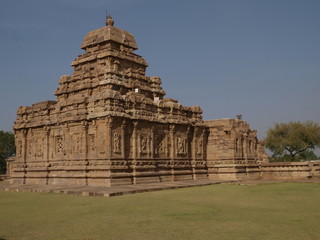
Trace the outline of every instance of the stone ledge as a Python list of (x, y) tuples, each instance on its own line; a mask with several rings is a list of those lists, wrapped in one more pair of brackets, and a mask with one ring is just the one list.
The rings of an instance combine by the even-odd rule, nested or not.
[(147, 192), (165, 190), (183, 188), (209, 185), (225, 183), (231, 183), (235, 181), (224, 181), (210, 180), (206, 179), (204, 180), (176, 181), (172, 182), (165, 182), (150, 184), (125, 185), (110, 187), (103, 187), (81, 186), (54, 185), (33, 185), (29, 184), (23, 185), (11, 185), (7, 183), (0, 183), (0, 190), (15, 192), (32, 192), (49, 193), (66, 194), (84, 196), (89, 196), (110, 197)]

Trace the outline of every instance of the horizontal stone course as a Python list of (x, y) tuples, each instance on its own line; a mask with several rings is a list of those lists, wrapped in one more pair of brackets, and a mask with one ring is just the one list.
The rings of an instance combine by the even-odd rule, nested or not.
[[(185, 181), (167, 182), (163, 183), (143, 184), (121, 186), (105, 187), (99, 187), (81, 186), (73, 185), (75, 186), (55, 185), (36, 185), (38, 184), (11, 185), (4, 183), (0, 183), (0, 190), (19, 192), (33, 192), (48, 193), (65, 194), (87, 196), (98, 196), (111, 197), (139, 193), (155, 191), (174, 189), (190, 187), (211, 185), (214, 184), (221, 184), (221, 181), (217, 181), (205, 179), (206, 180), (201, 180), (193, 181), (195, 180)], [(223, 183), (230, 183), (230, 181), (226, 181)]]

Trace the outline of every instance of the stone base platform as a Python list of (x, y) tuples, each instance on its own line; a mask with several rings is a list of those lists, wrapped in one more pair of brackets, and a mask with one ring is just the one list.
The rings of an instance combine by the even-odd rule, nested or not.
[(101, 187), (83, 186), (61, 185), (34, 185), (30, 184), (18, 185), (13, 185), (6, 182), (0, 182), (0, 191), (25, 192), (33, 192), (50, 193), (67, 194), (85, 196), (90, 196), (111, 197), (139, 193), (172, 189), (173, 189), (202, 186), (218, 184), (228, 184), (251, 185), (255, 185), (286, 182), (289, 183), (315, 183), (320, 184), (320, 178), (315, 178), (309, 179), (306, 178), (302, 179), (288, 179), (284, 180), (274, 179), (260, 179), (252, 180), (230, 181), (220, 181), (207, 179), (199, 180), (181, 181), (167, 182), (131, 185), (125, 185), (109, 187)]
[(206, 179), (201, 180), (180, 181), (168, 182), (154, 183), (144, 184), (130, 185), (126, 185), (107, 187), (80, 186), (64, 185), (34, 185), (30, 184), (18, 185), (12, 185), (5, 182), (0, 182), (0, 190), (8, 191), (21, 192), (32, 192), (53, 193), (66, 194), (86, 196), (99, 196), (110, 197), (131, 194), (147, 192), (163, 190), (183, 188), (209, 185), (225, 183), (231, 183), (236, 181), (221, 181)]

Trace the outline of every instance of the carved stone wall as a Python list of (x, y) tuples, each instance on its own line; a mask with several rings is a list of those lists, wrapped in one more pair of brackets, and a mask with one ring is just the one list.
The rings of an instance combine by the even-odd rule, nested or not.
[(11, 176), (13, 183), (66, 184), (78, 184), (101, 185), (109, 186), (113, 184), (129, 184), (143, 182), (153, 182), (190, 179), (195, 179), (197, 174), (201, 177), (206, 177), (206, 166), (203, 160), (203, 149), (199, 150), (199, 144), (194, 144), (195, 148), (192, 148), (193, 142), (203, 142), (203, 135), (194, 134), (193, 131), (204, 130), (205, 126), (194, 127), (186, 125), (179, 125), (142, 121), (132, 121), (122, 118), (111, 117), (92, 121), (72, 123), (26, 130), (22, 132), (16, 130), (16, 139), (21, 142), (21, 154), (17, 155), (13, 163), (13, 172)]
[(260, 170), (259, 165), (264, 162), (267, 162), (268, 157), (264, 151), (263, 142), (257, 139), (257, 135), (255, 130), (251, 130), (247, 122), (239, 119), (218, 119), (216, 120), (209, 120), (205, 122), (209, 129), (207, 152), (208, 172), (209, 178), (216, 179), (233, 179), (233, 180), (245, 178), (258, 178)]

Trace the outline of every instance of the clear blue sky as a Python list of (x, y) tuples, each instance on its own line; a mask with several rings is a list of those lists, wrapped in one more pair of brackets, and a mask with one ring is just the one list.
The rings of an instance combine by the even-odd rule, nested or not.
[(257, 129), (260, 139), (264, 137), (267, 129), (277, 122), (313, 120), (320, 123), (320, 0), (314, 0), (135, 0), (0, 0), (1, 5), (0, 12), (0, 82), (0, 129), (8, 131), (12, 129), (17, 108), (22, 105), (31, 105), (37, 102), (56, 98), (53, 94), (57, 87), (60, 75), (72, 74), (70, 64), (76, 56), (82, 53), (80, 46), (85, 35), (90, 31), (104, 26), (106, 7), (115, 20), (115, 26), (127, 30), (135, 36), (139, 49), (137, 53), (143, 56), (149, 64), (148, 75), (160, 76), (168, 96), (176, 99), (185, 105), (200, 105), (204, 112), (204, 119), (227, 118), (234, 118), (236, 114), (242, 114), (253, 129)]

